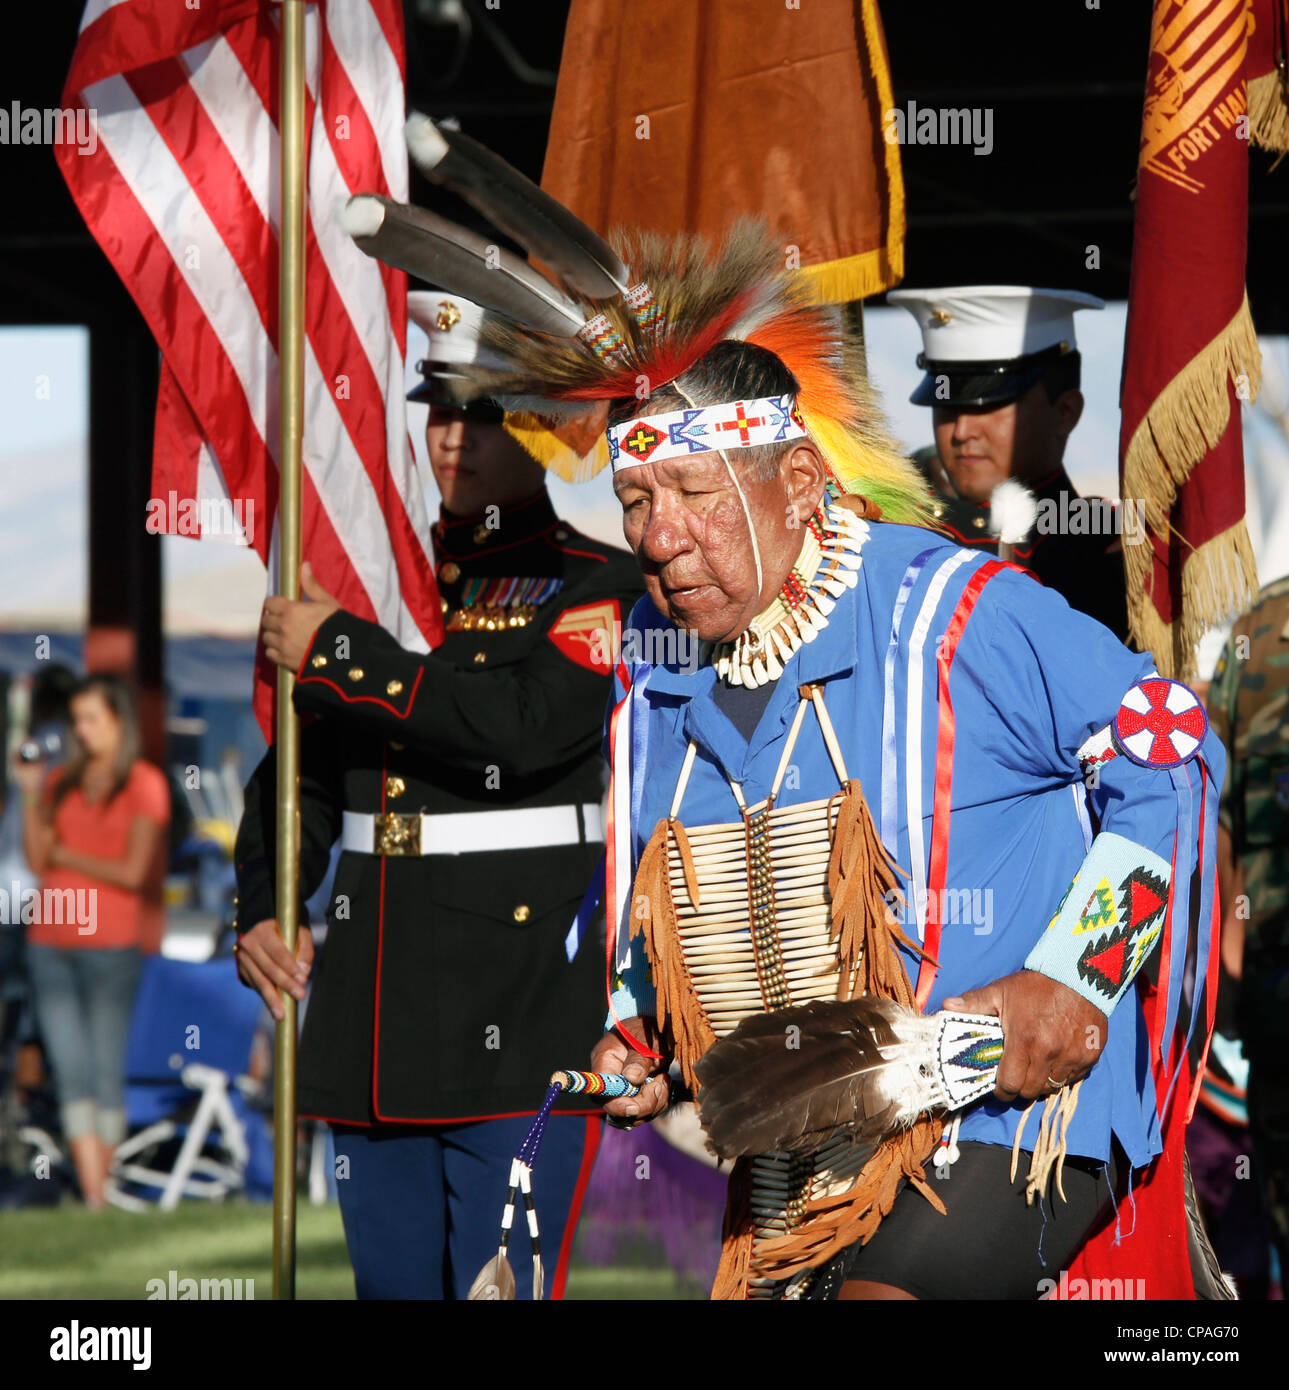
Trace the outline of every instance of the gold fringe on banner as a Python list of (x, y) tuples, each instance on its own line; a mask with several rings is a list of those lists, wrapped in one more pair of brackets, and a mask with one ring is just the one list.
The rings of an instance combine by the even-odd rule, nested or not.
[(1262, 148), (1283, 154), (1289, 151), (1289, 94), (1279, 72), (1273, 71), (1248, 82), (1248, 111), (1251, 141)]
[[(1140, 646), (1154, 655), (1160, 673), (1188, 681), (1196, 675), (1196, 645), (1210, 627), (1251, 606), (1257, 594), (1256, 562), (1244, 519), (1192, 551), (1183, 568), (1183, 596), (1181, 617), (1166, 624), (1140, 585), (1129, 584), (1131, 634)], [(1149, 558), (1148, 545), (1125, 547), (1125, 560), (1130, 551), (1144, 551)]]
[(899, 143), (885, 140), (881, 120), (895, 105), (876, 0), (861, 0), (855, 16), (863, 33), (856, 33), (860, 53), (868, 58), (868, 72), (877, 96), (879, 131), (883, 136), (883, 154), (888, 202), (885, 245), (875, 249), (801, 268), (801, 274), (815, 303), (843, 304), (863, 299), (895, 287), (904, 276), (905, 199)]
[[(1123, 504), (1143, 502), (1147, 530), (1163, 537), (1170, 533), (1170, 514), (1179, 492), (1200, 460), (1220, 442), (1230, 420), (1229, 380), (1243, 385), (1243, 399), (1255, 399), (1261, 382), (1261, 355), (1246, 296), (1230, 323), (1163, 388), (1138, 426), (1125, 453), (1123, 471)], [(1152, 547), (1147, 543), (1123, 546), (1131, 636), (1143, 649), (1152, 652), (1161, 674), (1187, 680), (1195, 671), (1194, 644), (1205, 630), (1249, 603), (1257, 589), (1256, 572), (1246, 531), (1242, 522), (1191, 552), (1183, 569), (1183, 610), (1180, 622), (1164, 623), (1145, 590), (1152, 568)]]
[(897, 241), (892, 248), (882, 248), (801, 268), (800, 273), (814, 303), (821, 304), (844, 304), (880, 293), (898, 284), (903, 275), (903, 246)]

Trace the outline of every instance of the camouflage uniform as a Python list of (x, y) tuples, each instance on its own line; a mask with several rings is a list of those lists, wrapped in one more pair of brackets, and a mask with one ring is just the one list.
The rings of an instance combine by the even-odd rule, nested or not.
[(1283, 1269), (1289, 1269), (1289, 580), (1288, 576), (1264, 588), (1254, 609), (1236, 620), (1209, 693), (1209, 713), (1214, 728), (1230, 750), (1219, 820), (1231, 835), (1236, 862), (1242, 867), (1248, 904), (1238, 1018), (1245, 1051), (1251, 1066), (1248, 1093), (1251, 1136)]

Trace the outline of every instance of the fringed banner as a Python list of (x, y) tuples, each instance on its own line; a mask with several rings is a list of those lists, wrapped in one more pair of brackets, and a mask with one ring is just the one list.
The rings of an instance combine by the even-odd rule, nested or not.
[(1279, 154), (1289, 153), (1289, 63), (1287, 59), (1287, 34), (1289, 30), (1289, 0), (1251, 0), (1248, 69), (1249, 135), (1256, 145)]
[(1284, 0), (1155, 0), (1142, 131), (1122, 399), (1121, 490), (1125, 505), (1143, 505), (1147, 531), (1141, 543), (1124, 545), (1131, 635), (1154, 655), (1161, 673), (1185, 679), (1195, 675), (1195, 644), (1206, 629), (1248, 604), (1258, 586), (1245, 525), (1240, 403), (1257, 395), (1261, 358), (1244, 290), (1247, 235), (1250, 27)]
[(640, 226), (663, 232), (693, 231), (719, 240), (741, 214), (770, 218), (788, 264), (800, 266), (817, 302), (846, 303), (898, 284), (903, 275), (904, 199), (898, 144), (886, 138), (893, 98), (877, 0), (813, 0), (808, 6), (695, 4), (692, 0), (654, 0), (651, 4), (624, 5), (615, 0), (575, 0), (570, 7), (542, 186), (593, 227)]

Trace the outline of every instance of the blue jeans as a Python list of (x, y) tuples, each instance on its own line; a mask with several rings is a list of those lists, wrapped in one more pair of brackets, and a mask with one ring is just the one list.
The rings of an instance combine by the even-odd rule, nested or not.
[[(496, 1254), (511, 1162), (532, 1123), (532, 1115), (493, 1120), (408, 1127), (351, 1128), (333, 1124), (339, 1201), (359, 1299), (462, 1300), (485, 1264)], [(545, 1298), (562, 1298), (574, 1231), (604, 1122), (598, 1114), (551, 1116), (532, 1179), (545, 1269)], [(519, 1300), (532, 1298), (532, 1262), (528, 1229), (521, 1198), (508, 1253)]]
[(141, 966), (140, 953), (136, 948), (70, 948), (28, 945), (27, 954), (37, 1020), (47, 1056), (52, 1067), (63, 1121), (64, 1137), (69, 1140), (94, 1131), (108, 1144), (117, 1145), (125, 1135), (124, 1076), (126, 1049)]

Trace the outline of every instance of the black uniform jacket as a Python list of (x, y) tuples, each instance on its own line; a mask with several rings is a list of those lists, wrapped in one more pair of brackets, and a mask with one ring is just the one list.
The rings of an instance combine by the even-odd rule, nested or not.
[[(1081, 499), (1063, 468), (1044, 483), (1030, 487), (1040, 505), (1040, 522), (1025, 544), (1014, 547), (1012, 559), (1030, 570), (1046, 585), (1062, 595), (1072, 607), (1095, 618), (1125, 641), (1128, 631), (1124, 569), (1119, 536), (1109, 524), (1118, 511), (1102, 499)], [(998, 543), (989, 533), (989, 503), (977, 504), (957, 494), (939, 462), (935, 447), (918, 450), (912, 457), (936, 495), (935, 515), (940, 525), (957, 543), (997, 554)]]
[[(498, 811), (600, 804), (603, 792), (602, 726), (620, 625), (643, 588), (631, 555), (588, 539), (558, 520), (544, 492), (492, 518), (496, 525), (443, 518), (435, 529), (436, 566), (449, 631), (431, 655), (410, 654), (380, 627), (341, 610), (321, 624), (298, 673), (295, 708), (317, 717), (302, 730), (301, 813), (301, 898), (317, 890), (345, 811), (447, 815)], [(400, 856), (345, 850), (340, 858), (327, 913), (327, 938), (314, 969), (298, 1064), (300, 1113), (347, 1123), (448, 1121), (534, 1112), (554, 1068), (582, 1065), (604, 1028), (605, 972), (601, 933), (589, 931), (573, 964), (567, 961), (564, 940), (602, 852), (601, 837), (540, 849), (493, 831), (468, 852)], [(251, 778), (236, 850), (240, 931), (274, 915), (275, 769), (272, 749)]]

